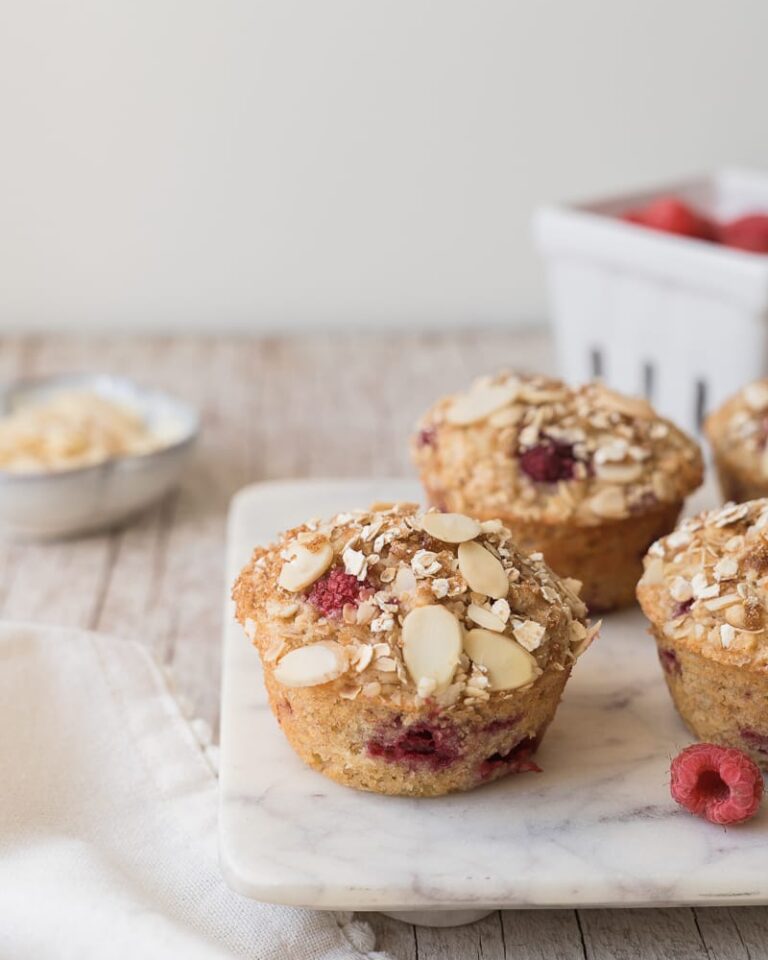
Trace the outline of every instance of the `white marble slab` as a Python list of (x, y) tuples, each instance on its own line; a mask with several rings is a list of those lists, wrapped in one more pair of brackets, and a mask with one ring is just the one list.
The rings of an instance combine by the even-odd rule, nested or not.
[[(678, 904), (768, 903), (768, 809), (744, 826), (726, 829), (696, 819), (673, 804), (667, 787), (669, 759), (691, 740), (672, 707), (643, 617), (636, 610), (608, 617), (600, 639), (577, 666), (557, 716), (536, 758), (545, 772), (515, 776), (465, 794), (422, 800), (380, 797), (341, 787), (305, 767), (294, 755), (271, 716), (262, 688), (258, 656), (232, 620), (229, 603), (225, 633), (222, 726), (220, 839), (222, 867), (229, 882), (241, 894), (264, 901), (324, 908), (388, 910), (465, 910), (538, 906), (644, 906)], [(280, 529), (313, 516), (369, 504), (373, 499), (418, 498), (418, 488), (406, 481), (295, 482), (252, 486), (237, 495), (230, 516), (228, 583), (256, 543), (269, 540)]]

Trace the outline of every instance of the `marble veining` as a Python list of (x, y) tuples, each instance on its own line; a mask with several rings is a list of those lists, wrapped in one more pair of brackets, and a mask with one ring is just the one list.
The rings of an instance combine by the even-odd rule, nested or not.
[[(333, 909), (425, 910), (539, 906), (647, 906), (668, 904), (768, 903), (768, 811), (741, 827), (722, 828), (694, 818), (676, 806), (668, 792), (669, 759), (692, 739), (674, 712), (643, 616), (636, 609), (607, 617), (601, 638), (577, 665), (557, 715), (536, 757), (544, 772), (515, 775), (471, 792), (433, 799), (383, 798), (341, 787), (305, 767), (288, 746), (270, 712), (262, 686), (259, 659), (232, 618), (230, 602), (226, 606), (222, 722), (220, 832), (221, 863), (228, 881), (239, 893), (264, 901)], [(231, 582), (255, 543), (270, 540), (278, 530), (306, 519), (384, 499), (419, 499), (418, 487), (406, 480), (291, 481), (248, 487), (235, 499), (230, 517), (227, 583)]]

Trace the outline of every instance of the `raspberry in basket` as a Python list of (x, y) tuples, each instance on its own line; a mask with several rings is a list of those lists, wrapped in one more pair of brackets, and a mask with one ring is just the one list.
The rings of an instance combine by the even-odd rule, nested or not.
[(749, 819), (758, 811), (764, 788), (762, 775), (756, 764), (748, 757), (738, 750), (707, 743), (698, 743), (684, 749), (673, 761), (671, 767), (671, 792), (673, 799), (691, 812), (714, 823), (722, 825), (739, 823)]
[(673, 196), (663, 196), (654, 200), (642, 208), (628, 211), (624, 216), (626, 220), (665, 232), (707, 240), (716, 240), (716, 231), (713, 224), (683, 201)]
[(768, 214), (751, 214), (739, 218), (721, 227), (720, 236), (721, 242), (732, 247), (755, 253), (768, 253)]

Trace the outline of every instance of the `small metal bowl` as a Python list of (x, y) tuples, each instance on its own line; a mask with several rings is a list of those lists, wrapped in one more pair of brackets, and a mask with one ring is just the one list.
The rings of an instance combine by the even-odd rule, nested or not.
[(116, 457), (95, 465), (58, 471), (20, 473), (0, 470), (0, 534), (14, 539), (48, 540), (82, 534), (121, 524), (159, 499), (179, 483), (199, 430), (199, 417), (191, 407), (159, 391), (145, 389), (127, 379), (103, 374), (54, 376), (17, 382), (0, 388), (0, 416), (9, 414), (29, 402), (69, 391), (88, 391), (124, 405), (138, 414), (152, 431), (168, 438), (167, 443), (151, 453)]

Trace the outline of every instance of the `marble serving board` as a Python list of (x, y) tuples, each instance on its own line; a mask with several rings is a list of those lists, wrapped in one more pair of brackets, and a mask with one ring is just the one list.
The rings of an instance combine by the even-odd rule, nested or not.
[[(744, 826), (729, 829), (711, 825), (688, 814), (670, 799), (668, 784), (669, 760), (692, 739), (673, 710), (642, 615), (636, 609), (606, 617), (601, 637), (578, 664), (536, 759), (544, 772), (516, 775), (467, 793), (432, 799), (392, 798), (363, 793), (337, 785), (304, 766), (285, 741), (266, 703), (258, 655), (234, 622), (229, 601), (226, 608), (221, 745), (220, 849), (222, 867), (229, 884), (242, 894), (262, 901), (329, 909), (399, 911), (472, 911), (489, 908), (768, 903), (768, 809)], [(390, 499), (419, 499), (418, 487), (405, 480), (292, 481), (247, 487), (235, 497), (230, 514), (227, 580), (230, 584), (255, 544), (270, 541), (278, 531), (306, 519)]]

